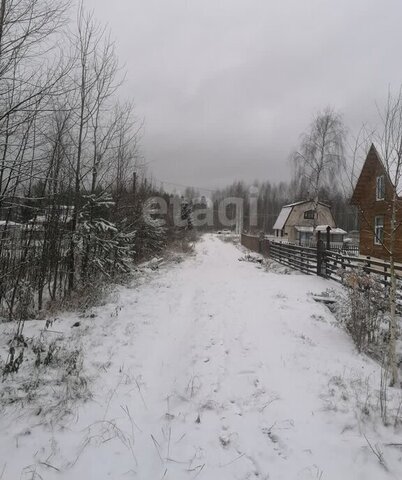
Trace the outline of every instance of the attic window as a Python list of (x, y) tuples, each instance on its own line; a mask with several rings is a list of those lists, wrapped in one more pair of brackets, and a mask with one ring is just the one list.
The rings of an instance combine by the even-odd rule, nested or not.
[(314, 220), (315, 216), (315, 210), (309, 210), (304, 212), (304, 219), (310, 219)]
[(385, 196), (385, 179), (384, 175), (381, 175), (376, 178), (376, 200), (384, 200)]

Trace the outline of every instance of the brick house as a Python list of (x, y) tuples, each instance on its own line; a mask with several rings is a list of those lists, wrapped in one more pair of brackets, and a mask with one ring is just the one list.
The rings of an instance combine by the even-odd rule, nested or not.
[[(391, 208), (392, 196), (395, 188), (389, 176), (382, 160), (374, 145), (371, 145), (357, 182), (351, 199), (351, 203), (356, 206), (358, 210), (360, 229), (360, 254), (387, 260), (390, 258), (386, 248), (389, 243), (389, 237), (391, 217)], [(397, 231), (394, 257), (397, 262), (402, 262), (402, 229)], [(397, 217), (398, 224), (402, 222), (402, 209), (398, 208)], [(400, 206), (402, 208), (402, 198)]]

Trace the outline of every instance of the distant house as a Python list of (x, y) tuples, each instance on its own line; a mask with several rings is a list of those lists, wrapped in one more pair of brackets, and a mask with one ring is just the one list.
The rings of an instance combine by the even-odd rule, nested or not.
[[(389, 243), (389, 237), (391, 217), (391, 201), (395, 188), (388, 174), (384, 164), (374, 145), (372, 145), (368, 153), (355, 187), (351, 200), (352, 204), (358, 207), (360, 230), (360, 254), (374, 257), (382, 259), (389, 259), (389, 254), (387, 250)], [(397, 231), (396, 242), (394, 252), (396, 261), (402, 262), (402, 233), (401, 228)], [(401, 203), (398, 208), (397, 217), (398, 224), (402, 222), (402, 200), (399, 196), (397, 201)]]
[(21, 232), (23, 225), (20, 224), (12, 221), (4, 220), (0, 220), (0, 238), (2, 239), (9, 238), (13, 239), (18, 238)]
[(285, 240), (291, 243), (307, 244), (314, 240), (315, 235), (318, 230), (325, 230), (327, 226), (331, 226), (331, 241), (342, 242), (343, 236), (347, 233), (341, 229), (337, 229), (330, 207), (324, 203), (320, 202), (317, 204), (312, 200), (305, 200), (283, 206), (281, 211), (273, 227), (275, 237), (281, 240)]

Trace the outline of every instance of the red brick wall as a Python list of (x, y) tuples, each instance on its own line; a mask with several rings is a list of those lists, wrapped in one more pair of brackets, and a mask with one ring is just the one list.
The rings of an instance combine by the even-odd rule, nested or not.
[[(357, 206), (359, 210), (360, 234), (360, 254), (385, 259), (389, 259), (389, 254), (383, 245), (376, 245), (374, 241), (375, 216), (384, 216), (384, 241), (385, 247), (389, 247), (389, 241), (391, 214), (391, 201), (393, 193), (393, 186), (385, 172), (383, 165), (377, 154), (376, 150), (372, 148), (369, 152), (360, 176), (351, 202)], [(385, 200), (376, 200), (376, 178), (381, 175), (385, 175)], [(395, 260), (401, 262), (402, 260), (402, 226), (401, 231), (397, 233), (397, 239), (395, 247)], [(398, 221), (402, 221), (402, 202), (398, 210)]]

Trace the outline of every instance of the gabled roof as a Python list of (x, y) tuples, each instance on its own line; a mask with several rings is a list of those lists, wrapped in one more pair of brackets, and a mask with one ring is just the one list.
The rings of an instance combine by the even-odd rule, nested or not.
[[(293, 207), (304, 204), (314, 202), (314, 201), (310, 199), (311, 200), (306, 200), (300, 201), (290, 204), (283, 206), (279, 215), (277, 218), (273, 227), (274, 230), (282, 230), (284, 227), (286, 223), (293, 208)], [(324, 203), (319, 201), (318, 204), (324, 206), (328, 208), (330, 208), (330, 206)]]
[(373, 143), (368, 152), (357, 181), (351, 198), (351, 204), (358, 204), (358, 198), (360, 194), (361, 190), (363, 190), (365, 186), (364, 176), (365, 170), (367, 170), (373, 162), (377, 162), (385, 171), (384, 166), (376, 149)]
[(364, 173), (367, 168), (370, 168), (370, 164), (374, 162), (378, 163), (382, 169), (388, 181), (394, 189), (396, 184), (396, 190), (399, 197), (402, 187), (402, 175), (400, 174), (398, 179), (396, 173), (396, 163), (392, 161), (389, 162), (388, 168), (382, 159), (374, 143), (372, 143), (366, 157), (365, 161), (363, 165), (358, 179), (355, 186), (351, 199), (351, 204), (358, 204), (358, 199), (360, 191), (364, 188), (365, 181), (364, 180)]
[[(292, 203), (284, 206), (284, 208), (287, 207), (292, 207), (303, 204), (313, 202), (315, 201), (311, 199), (307, 200), (305, 200)], [(330, 205), (324, 203), (320, 201), (317, 202), (317, 203), (323, 206), (330, 208)]]
[(274, 230), (282, 230), (284, 227), (292, 210), (293, 206), (283, 206), (280, 213), (276, 220), (276, 221), (273, 227)]
[(393, 187), (396, 188), (396, 192), (399, 197), (402, 192), (402, 177), (401, 173), (402, 165), (397, 164), (401, 162), (396, 157), (392, 158), (391, 154), (387, 161), (388, 162), (384, 161), (378, 151), (374, 145), (371, 146), (376, 150), (378, 158), (386, 174), (388, 179)]

